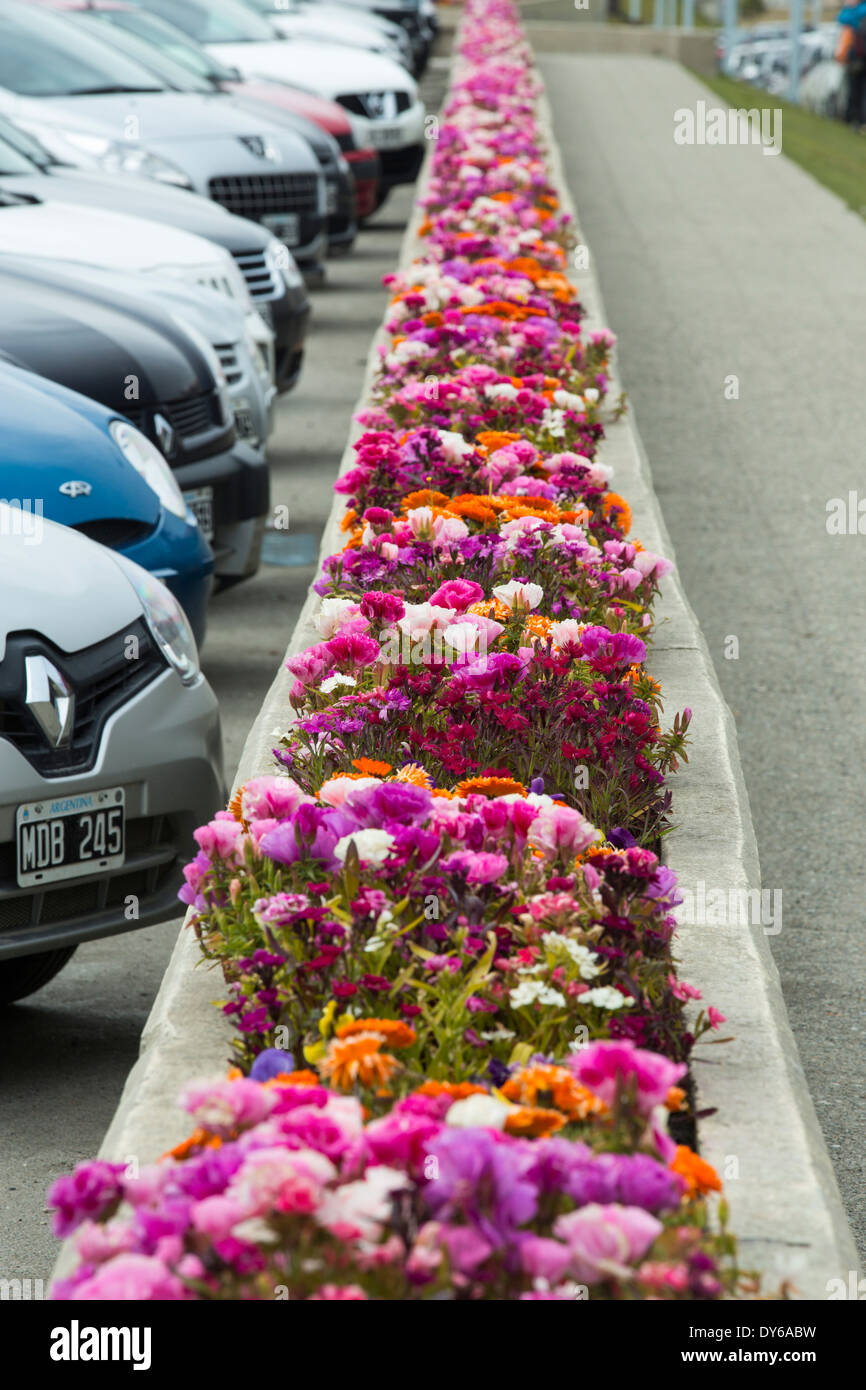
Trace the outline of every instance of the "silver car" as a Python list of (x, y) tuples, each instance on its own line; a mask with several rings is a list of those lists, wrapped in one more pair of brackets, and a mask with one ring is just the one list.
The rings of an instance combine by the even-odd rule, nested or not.
[(176, 896), (193, 829), (225, 802), (221, 731), (216, 697), (201, 673), (195, 643), (181, 608), (163, 585), (144, 570), (81, 535), (0, 500), (0, 1002), (12, 1002), (40, 988), (62, 968), (80, 942), (144, 927), (177, 913)]
[(169, 90), (166, 83), (101, 37), (43, 7), (0, 2), (0, 112), (37, 137), (55, 156), (66, 162), (118, 174), (133, 174), (204, 195), (234, 213), (261, 223), (304, 264), (315, 264), (326, 251), (327, 188), (319, 163), (309, 144), (287, 126), (241, 108), (225, 93), (200, 94)]

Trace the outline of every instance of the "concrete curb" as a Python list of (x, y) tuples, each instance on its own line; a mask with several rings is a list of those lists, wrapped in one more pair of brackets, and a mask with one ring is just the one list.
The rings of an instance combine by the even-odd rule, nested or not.
[[(693, 1066), (700, 1108), (718, 1107), (716, 1114), (700, 1122), (701, 1152), (723, 1174), (733, 1230), (740, 1240), (741, 1264), (765, 1272), (769, 1292), (782, 1278), (791, 1278), (800, 1297), (824, 1299), (829, 1278), (846, 1279), (859, 1266), (832, 1169), (803, 1075), (766, 936), (761, 928), (683, 927), (677, 939), (684, 977), (702, 988), (707, 999), (728, 1015), (737, 1040), (717, 1050), (702, 1045)], [(757, 850), (731, 715), (723, 699), (703, 637), (677, 578), (665, 580), (651, 662), (671, 713), (688, 705), (695, 711), (690, 762), (673, 781), (678, 828), (668, 836), (666, 856), (687, 890), (701, 883), (720, 890), (757, 888), (760, 883)], [(174, 1099), (190, 1080), (223, 1069), (233, 1032), (211, 1002), (223, 992), (221, 976), (202, 965), (194, 934), (183, 928), (143, 1034), (139, 1059), (131, 1071), (99, 1156), (117, 1161), (149, 1163), (185, 1136), (188, 1126)], [(635, 533), (650, 550), (675, 558), (652, 487), (649, 466), (631, 415), (608, 426), (601, 457), (615, 469), (615, 484), (632, 506)], [(282, 662), (244, 746), (234, 786), (273, 770), (274, 731), (288, 726), (290, 678)], [(578, 219), (565, 182), (546, 96), (541, 96), (539, 116), (562, 206)], [(586, 328), (607, 327), (599, 288), (592, 268), (571, 272), (587, 310)], [(289, 644), (287, 657), (320, 640), (313, 622), (319, 600), (311, 589)], [(344, 501), (337, 494), (323, 534), (319, 564), (339, 547)], [(366, 404), (385, 333), (380, 328), (371, 345), (357, 410)], [(399, 265), (405, 267), (422, 250), (416, 231), (421, 218), (417, 207), (402, 244)], [(53, 1277), (68, 1273), (76, 1258), (69, 1242), (62, 1249)], [(354, 425), (338, 471), (352, 467), (359, 428)], [(418, 188), (422, 195), (429, 175), (429, 150)], [(619, 388), (614, 362), (614, 398)]]

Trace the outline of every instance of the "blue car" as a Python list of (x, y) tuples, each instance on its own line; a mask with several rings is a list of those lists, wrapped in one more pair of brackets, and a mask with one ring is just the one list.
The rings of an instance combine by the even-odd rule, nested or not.
[(170, 468), (156, 446), (126, 420), (88, 398), (0, 360), (0, 500), (21, 511), (20, 522), (38, 541), (41, 517), (67, 526), (121, 553), (161, 579), (181, 603), (200, 647), (205, 637), (207, 605), (213, 581), (214, 555), (186, 504)]

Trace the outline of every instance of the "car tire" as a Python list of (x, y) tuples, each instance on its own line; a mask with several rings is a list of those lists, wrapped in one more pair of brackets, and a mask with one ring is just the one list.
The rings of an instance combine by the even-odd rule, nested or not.
[(47, 952), (0, 961), (0, 1006), (13, 1003), (34, 993), (52, 980), (65, 966), (78, 947), (74, 946)]

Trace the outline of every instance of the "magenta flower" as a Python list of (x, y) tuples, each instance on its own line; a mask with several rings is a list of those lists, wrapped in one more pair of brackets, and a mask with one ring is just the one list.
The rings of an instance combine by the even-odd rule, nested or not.
[(57, 1236), (65, 1238), (86, 1220), (103, 1218), (121, 1200), (123, 1188), (122, 1179), (125, 1165), (99, 1160), (80, 1163), (71, 1176), (60, 1177), (52, 1185), (48, 1194), (48, 1205), (54, 1208), (53, 1229)]
[(600, 1042), (593, 1043), (570, 1056), (568, 1065), (579, 1081), (608, 1104), (612, 1105), (619, 1089), (634, 1088), (638, 1108), (641, 1114), (648, 1114), (657, 1105), (664, 1103), (669, 1091), (684, 1075), (687, 1069), (685, 1064), (675, 1063), (660, 1055), (637, 1047), (631, 1042)]

